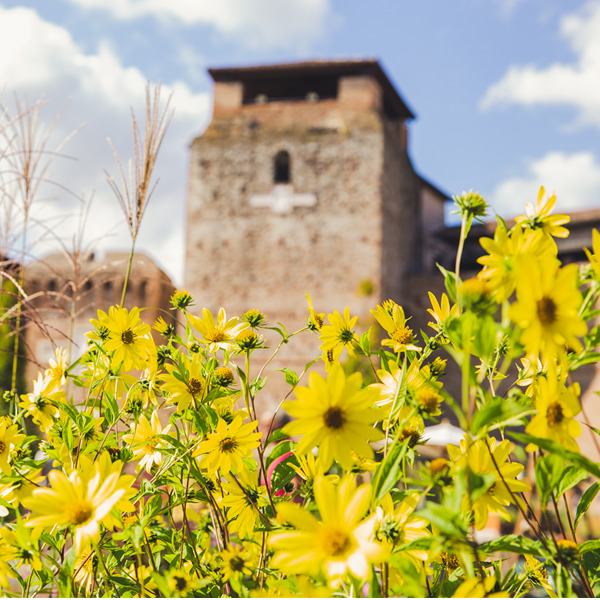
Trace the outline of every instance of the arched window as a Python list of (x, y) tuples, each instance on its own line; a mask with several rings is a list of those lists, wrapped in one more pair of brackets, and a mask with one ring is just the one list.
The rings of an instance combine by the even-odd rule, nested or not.
[(274, 183), (283, 184), (291, 183), (291, 171), (290, 156), (288, 152), (284, 150), (277, 152), (274, 161)]

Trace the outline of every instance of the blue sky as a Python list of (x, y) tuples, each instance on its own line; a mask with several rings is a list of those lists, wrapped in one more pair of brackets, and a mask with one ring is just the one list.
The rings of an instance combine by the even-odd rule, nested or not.
[(74, 221), (63, 216), (76, 214), (82, 198), (93, 199), (86, 238), (100, 249), (128, 249), (128, 239), (117, 202), (106, 183), (106, 172), (118, 174), (106, 137), (110, 138), (125, 163), (131, 151), (130, 110), (142, 117), (145, 83), (162, 82), (165, 96), (172, 91), (175, 116), (164, 143), (156, 172), (159, 182), (144, 221), (138, 245), (182, 286), (185, 201), (189, 142), (206, 127), (211, 111), (211, 83), (206, 68), (333, 58), (377, 58), (417, 117), (410, 125), (410, 154), (417, 171), (451, 195), (471, 189), (481, 192), (504, 217), (522, 213), (526, 202), (535, 200), (540, 184), (557, 194), (559, 209), (576, 210), (600, 206), (600, 0), (363, 0), (0, 0), (0, 102), (14, 115), (14, 95), (33, 104), (43, 93), (46, 103), (42, 111), (43, 126), (50, 127), (57, 112), (62, 111), (51, 138), (54, 144), (78, 127), (78, 131), (51, 166), (47, 176), (60, 184), (44, 194), (35, 213), (51, 226), (52, 235), (42, 227), (30, 236), (32, 257), (49, 252), (57, 234), (68, 240)]

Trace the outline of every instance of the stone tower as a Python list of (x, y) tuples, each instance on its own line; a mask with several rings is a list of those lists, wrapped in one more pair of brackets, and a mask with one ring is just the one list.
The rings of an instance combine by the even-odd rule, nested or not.
[(233, 315), (255, 307), (266, 313), (271, 322), (300, 323), (306, 318), (304, 292), (310, 290), (316, 309), (327, 312), (347, 305), (357, 314), (387, 298), (403, 301), (408, 273), (418, 272), (433, 260), (423, 249), (424, 236), (431, 230), (443, 226), (443, 201), (448, 198), (416, 174), (407, 153), (407, 121), (415, 117), (375, 60), (346, 61), (320, 61), (257, 67), (209, 69), (214, 82), (214, 116), (205, 133), (192, 142), (187, 218), (186, 287), (197, 299), (197, 305), (216, 310), (222, 305)]

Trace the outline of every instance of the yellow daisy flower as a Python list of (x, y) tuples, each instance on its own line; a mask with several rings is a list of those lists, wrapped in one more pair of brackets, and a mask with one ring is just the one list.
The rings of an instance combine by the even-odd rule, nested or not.
[(565, 344), (576, 350), (581, 349), (581, 343), (577, 336), (583, 336), (587, 330), (585, 322), (579, 317), (578, 312), (581, 302), (581, 295), (577, 285), (578, 267), (574, 263), (558, 269), (558, 261), (549, 259), (542, 261), (526, 261), (519, 270), (516, 289), (517, 301), (509, 307), (509, 318), (523, 329), (520, 340), (528, 353), (545, 358), (565, 355)]
[(595, 228), (592, 233), (592, 244), (593, 254), (585, 247), (584, 250), (595, 274), (596, 278), (600, 278), (600, 233)]
[[(376, 538), (381, 541), (387, 553), (391, 554), (394, 548), (423, 537), (431, 536), (427, 521), (414, 515), (419, 499), (418, 494), (409, 494), (395, 507), (390, 495), (386, 494), (381, 500), (380, 505), (376, 510), (379, 521), (377, 529)], [(418, 569), (422, 567), (422, 561), (426, 561), (428, 557), (428, 552), (420, 550), (410, 550), (401, 553), (417, 564)]]
[(100, 526), (111, 510), (126, 492), (127, 483), (120, 481), (120, 473), (114, 472), (104, 478), (96, 465), (88, 477), (84, 477), (75, 469), (68, 478), (62, 471), (53, 470), (48, 473), (50, 488), (37, 488), (31, 497), (23, 500), (23, 504), (33, 512), (25, 522), (28, 527), (42, 527), (50, 529), (54, 527), (75, 527), (75, 546), (80, 550), (87, 543), (99, 537)]
[(228, 526), (230, 531), (238, 532), (240, 539), (251, 534), (259, 517), (258, 510), (267, 504), (266, 495), (266, 486), (258, 486), (258, 472), (251, 472), (245, 469), (238, 473), (236, 480), (222, 482), (221, 487), (225, 493), (219, 502), (227, 508), (227, 514), (229, 519)]
[(435, 323), (429, 321), (428, 326), (438, 332), (442, 332), (443, 330), (444, 324), (448, 318), (459, 316), (459, 310), (457, 305), (455, 304), (451, 306), (447, 294), (442, 292), (441, 301), (439, 303), (433, 293), (429, 292), (428, 293), (432, 308), (427, 310), (435, 320)]
[(211, 312), (207, 309), (203, 307), (201, 319), (193, 315), (189, 315), (190, 324), (204, 337), (201, 342), (207, 344), (209, 353), (215, 353), (220, 349), (226, 351), (237, 349), (236, 338), (241, 331), (249, 327), (248, 323), (239, 323), (237, 316), (227, 320), (226, 313), (224, 308), (220, 308), (216, 322)]
[(488, 283), (489, 288), (493, 291), (496, 301), (500, 303), (508, 299), (515, 290), (515, 274), (518, 269), (518, 263), (523, 257), (528, 256), (540, 259), (545, 255), (555, 254), (556, 247), (549, 237), (544, 235), (543, 231), (539, 229), (534, 231), (517, 227), (508, 232), (498, 226), (493, 238), (480, 238), (480, 244), (488, 254), (478, 259), (483, 268), (478, 277)]
[(326, 380), (314, 371), (309, 376), (309, 387), (296, 387), (295, 392), (297, 400), (285, 402), (282, 407), (296, 419), (285, 426), (284, 431), (293, 436), (302, 436), (296, 450), (299, 454), (305, 454), (315, 447), (319, 446), (319, 457), (322, 466), (325, 470), (330, 467), (334, 459), (345, 469), (350, 470), (353, 464), (351, 450), (363, 457), (372, 458), (374, 453), (368, 441), (381, 439), (382, 433), (372, 425), (382, 417), (382, 412), (374, 406), (375, 394), (370, 388), (361, 389), (363, 376), (357, 372), (347, 377), (340, 366), (336, 366), (331, 369)]
[(20, 476), (17, 481), (0, 485), (0, 497), (8, 502), (16, 508), (20, 505), (24, 498), (30, 497), (32, 493), (45, 479), (45, 475), (42, 475), (41, 469), (37, 469), (26, 474), (26, 479), (24, 476)]
[(11, 475), (12, 471), (12, 467), (9, 461), (12, 449), (20, 444), (26, 437), (24, 434), (18, 433), (20, 427), (16, 424), (13, 424), (9, 417), (3, 417), (0, 421), (0, 468), (4, 474)]
[(168, 364), (166, 367), (168, 374), (163, 376), (164, 383), (162, 389), (169, 394), (168, 400), (172, 403), (177, 403), (177, 410), (182, 411), (192, 405), (203, 400), (207, 392), (207, 387), (205, 379), (202, 372), (203, 366), (200, 355), (196, 354), (191, 359), (183, 354), (181, 358), (181, 368), (177, 365)]
[(33, 382), (33, 391), (27, 394), (21, 395), (22, 402), (18, 403), (20, 407), (26, 410), (26, 414), (32, 418), (34, 423), (38, 424), (43, 431), (47, 431), (52, 425), (54, 421), (59, 415), (58, 407), (53, 402), (65, 402), (65, 397), (64, 392), (56, 387), (55, 381), (51, 375), (43, 375), (39, 372), (37, 380)]
[(534, 230), (540, 229), (548, 236), (552, 236), (562, 238), (568, 237), (569, 231), (561, 225), (569, 224), (570, 216), (562, 214), (556, 215), (550, 215), (556, 203), (556, 197), (554, 193), (544, 204), (545, 188), (540, 186), (535, 208), (529, 203), (526, 204), (526, 215), (522, 215), (515, 218), (516, 223), (524, 227)]
[[(536, 437), (552, 439), (567, 449), (579, 453), (579, 447), (575, 439), (581, 435), (581, 425), (574, 417), (580, 412), (581, 408), (578, 398), (579, 394), (579, 384), (575, 384), (567, 388), (555, 372), (551, 372), (545, 377), (540, 377), (537, 381), (537, 389), (533, 395), (534, 403), (537, 413), (526, 428), (526, 432)], [(532, 451), (538, 448), (530, 443), (525, 450)]]
[(144, 368), (147, 355), (152, 352), (154, 344), (150, 335), (150, 326), (142, 322), (139, 315), (139, 310), (136, 306), (129, 311), (125, 308), (112, 306), (109, 310), (109, 316), (101, 323), (109, 332), (108, 338), (105, 343), (104, 348), (107, 352), (114, 352), (111, 363), (114, 366), (123, 362), (123, 370), (127, 371), (138, 368)]
[(384, 330), (387, 332), (391, 339), (384, 339), (381, 345), (392, 347), (395, 352), (405, 352), (410, 350), (419, 351), (422, 349), (414, 344), (414, 334), (411, 328), (407, 327), (407, 320), (403, 308), (391, 300), (383, 305), (385, 306), (380, 305), (370, 311)]
[(221, 573), (224, 581), (228, 581), (231, 579), (241, 580), (245, 576), (251, 576), (253, 569), (253, 562), (247, 549), (243, 547), (239, 547), (231, 544), (228, 548), (218, 553), (221, 560), (219, 564)]
[(328, 324), (323, 325), (320, 329), (320, 333), (319, 338), (321, 341), (320, 349), (325, 353), (339, 346), (346, 347), (351, 355), (354, 355), (353, 344), (358, 339), (353, 329), (358, 319), (358, 316), (350, 317), (349, 307), (345, 307), (343, 317), (337, 310), (333, 313), (328, 315)]
[(163, 454), (160, 450), (165, 447), (166, 441), (156, 436), (163, 435), (169, 435), (172, 425), (170, 424), (163, 428), (159, 420), (158, 412), (153, 412), (150, 422), (144, 415), (141, 415), (133, 430), (122, 436), (123, 440), (130, 445), (133, 453), (133, 458), (140, 461), (137, 469), (145, 469), (149, 474), (154, 465), (161, 465), (163, 458)]
[(315, 313), (313, 308), (312, 301), (310, 294), (307, 292), (303, 295), (307, 299), (309, 316), (307, 323), (308, 328), (315, 331), (320, 331), (324, 323), (325, 315), (324, 313)]
[(339, 587), (348, 572), (361, 580), (369, 580), (371, 572), (370, 564), (381, 561), (384, 555), (381, 545), (374, 537), (378, 519), (376, 514), (364, 519), (369, 508), (371, 491), (368, 483), (357, 488), (354, 478), (348, 474), (337, 486), (326, 478), (319, 478), (314, 485), (315, 502), (320, 519), (304, 508), (292, 503), (282, 503), (278, 505), (279, 517), (290, 523), (296, 529), (270, 535), (269, 543), (275, 552), (271, 566), (291, 574), (303, 573), (315, 575), (323, 570), (331, 586)]
[(513, 446), (507, 439), (499, 443), (495, 438), (489, 437), (473, 441), (469, 436), (465, 436), (460, 443), (460, 447), (448, 444), (447, 449), (455, 472), (460, 469), (469, 468), (475, 475), (481, 475), (494, 474), (494, 479), (488, 489), (478, 495), (472, 503), (469, 496), (465, 496), (463, 503), (463, 511), (473, 511), (475, 527), (479, 530), (485, 529), (489, 514), (497, 515), (506, 520), (510, 520), (510, 514), (506, 507), (514, 503), (514, 495), (529, 490), (531, 486), (517, 478), (524, 468), (520, 463), (507, 462)]
[(208, 434), (207, 439), (199, 445), (194, 455), (205, 455), (199, 464), (210, 473), (215, 473), (219, 468), (224, 476), (233, 469), (239, 473), (246, 469), (241, 459), (252, 457), (252, 451), (260, 445), (261, 433), (255, 432), (257, 421), (244, 424), (242, 417), (237, 415), (229, 426), (226, 421), (219, 419), (216, 431)]
[(50, 385), (54, 385), (54, 387), (59, 388), (66, 384), (66, 377), (65, 373), (69, 366), (69, 353), (58, 346), (55, 350), (55, 359), (49, 359), (49, 363), (50, 367), (46, 370), (45, 375), (50, 377)]

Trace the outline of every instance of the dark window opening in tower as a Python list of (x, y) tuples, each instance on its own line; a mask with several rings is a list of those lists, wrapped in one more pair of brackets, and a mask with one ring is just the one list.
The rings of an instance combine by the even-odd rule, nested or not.
[(274, 164), (274, 183), (285, 184), (290, 183), (291, 179), (290, 157), (288, 151), (279, 151), (275, 157)]

